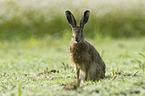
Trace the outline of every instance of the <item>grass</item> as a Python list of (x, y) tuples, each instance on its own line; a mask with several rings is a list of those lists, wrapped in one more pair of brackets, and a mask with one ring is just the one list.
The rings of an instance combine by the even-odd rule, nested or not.
[[(145, 36), (145, 11), (145, 0), (116, 0), (89, 0), (89, 2), (84, 0), (74, 1), (75, 0), (68, 1), (70, 0), (40, 0), (18, 0), (0, 0), (0, 94), (3, 96), (13, 96), (17, 95), (20, 96), (35, 96), (39, 95), (46, 96), (64, 96), (68, 95), (72, 96), (77, 95), (82, 96), (86, 96), (90, 95), (94, 96), (98, 95), (103, 96), (121, 96), (119, 95), (128, 96), (144, 96), (145, 94), (144, 89), (145, 91), (145, 51), (145, 44), (144, 46), (145, 39), (140, 36)], [(63, 87), (67, 84), (75, 80), (75, 72), (69, 58), (69, 44), (71, 36), (70, 27), (66, 19), (64, 14), (65, 10), (71, 10), (78, 22), (82, 14), (85, 9), (87, 9), (91, 11), (90, 19), (88, 23), (85, 28), (85, 35), (90, 42), (95, 46), (101, 55), (106, 64), (106, 78), (100, 81), (96, 81), (94, 82), (90, 81), (82, 83), (80, 88), (76, 90), (64, 90)], [(48, 74), (46, 72), (53, 69), (57, 72), (52, 72)], [(132, 38), (125, 38), (123, 37), (134, 37)]]
[[(24, 40), (19, 39), (11, 40), (10, 41), (6, 40), (0, 41), (0, 81), (0, 92), (1, 96), (9, 95), (14, 96), (16, 95), (21, 96), (27, 96), (25, 95), (32, 96), (42, 95), (49, 96), (77, 96), (75, 95), (84, 96), (93, 95), (108, 96), (121, 95), (126, 96), (124, 95), (131, 96), (145, 96), (145, 72), (144, 74), (145, 59), (144, 55), (145, 45), (144, 46), (145, 38), (135, 39), (113, 39), (109, 38), (99, 39), (88, 39), (97, 49), (103, 58), (106, 64), (106, 78), (100, 81), (93, 82), (89, 81), (87, 82), (81, 83), (81, 87), (77, 90), (73, 90), (69, 91), (62, 88), (69, 83), (75, 79), (75, 72), (69, 58), (69, 54), (68, 50), (69, 44), (69, 39), (65, 38), (61, 39), (62, 38), (54, 38), (47, 36), (43, 38), (32, 38)], [(55, 68), (57, 71), (56, 73), (44, 74), (39, 75), (37, 74), (46, 70), (50, 70)], [(112, 79), (115, 75), (117, 78)]]

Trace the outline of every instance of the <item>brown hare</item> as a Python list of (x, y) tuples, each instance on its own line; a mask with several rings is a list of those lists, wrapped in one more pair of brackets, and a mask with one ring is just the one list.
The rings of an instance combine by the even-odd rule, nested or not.
[[(83, 15), (80, 21), (80, 26), (77, 26), (76, 20), (71, 12), (67, 10), (65, 13), (66, 15), (66, 17), (69, 23), (72, 27), (72, 40), (70, 44), (70, 54), (71, 60), (75, 67), (76, 75), (76, 81), (79, 87), (79, 85), (80, 79), (89, 80), (94, 80), (92, 81), (103, 79), (105, 76), (105, 64), (99, 54), (96, 50), (89, 42), (85, 40), (83, 32), (84, 26), (87, 22), (89, 18), (90, 11), (86, 10)], [(84, 75), (80, 75), (80, 73), (82, 74)], [(82, 77), (79, 77), (80, 76)]]

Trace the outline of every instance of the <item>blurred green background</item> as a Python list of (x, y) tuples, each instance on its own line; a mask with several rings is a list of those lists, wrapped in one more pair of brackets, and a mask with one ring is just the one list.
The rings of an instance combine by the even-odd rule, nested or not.
[(130, 37), (137, 37), (144, 36), (145, 34), (145, 0), (88, 0), (90, 1), (84, 0), (78, 0), (80, 1), (72, 0), (0, 0), (0, 40), (8, 40), (17, 38), (24, 39), (32, 37), (35, 37), (40, 38), (45, 36), (48, 35), (60, 38), (63, 36), (63, 38), (67, 37), (67, 36), (71, 35), (71, 28), (66, 19), (64, 14), (65, 10), (69, 10), (73, 13), (79, 24), (79, 21), (83, 13), (86, 9), (90, 10), (91, 14), (89, 20), (89, 21), (85, 27), (85, 32), (86, 37), (93, 38), (95, 38), (99, 36), (104, 37), (108, 36), (111, 37), (115, 38)]

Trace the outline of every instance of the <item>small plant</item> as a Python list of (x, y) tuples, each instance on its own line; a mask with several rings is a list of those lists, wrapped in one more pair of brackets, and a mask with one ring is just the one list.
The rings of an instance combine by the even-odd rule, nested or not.
[[(145, 66), (145, 62), (142, 61), (136, 58), (134, 60), (138, 62), (139, 66), (139, 69), (142, 69), (144, 73)], [(144, 58), (145, 58), (145, 55), (143, 53), (137, 52), (135, 53), (137, 53)]]
[(117, 65), (117, 71), (121, 70), (120, 69), (119, 66), (120, 68), (121, 61), (123, 56), (121, 56), (119, 61)]

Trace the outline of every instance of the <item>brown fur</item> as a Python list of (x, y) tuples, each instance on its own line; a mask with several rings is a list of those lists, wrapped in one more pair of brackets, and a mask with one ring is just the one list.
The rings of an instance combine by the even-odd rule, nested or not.
[[(82, 72), (82, 73), (86, 74), (86, 71), (88, 71), (88, 78), (86, 79), (95, 80), (103, 79), (105, 76), (105, 64), (99, 54), (91, 44), (85, 40), (84, 41), (77, 43), (72, 41), (70, 45), (70, 54), (71, 60), (75, 67), (78, 67)], [(90, 67), (93, 66), (92, 68)]]
[(71, 25), (72, 27), (72, 31), (73, 35), (72, 40), (70, 44), (70, 54), (71, 60), (74, 66), (75, 66), (76, 72), (76, 81), (78, 82), (78, 86), (79, 86), (80, 78), (80, 70), (82, 74), (81, 77), (82, 78), (84, 78), (86, 80), (94, 80), (92, 81), (103, 79), (105, 76), (105, 64), (99, 54), (96, 50), (89, 42), (84, 39), (83, 30), (84, 26), (87, 22), (89, 17), (89, 13), (91, 13), (87, 10), (86, 10), (80, 22), (80, 26), (76, 26), (76, 21), (74, 17), (70, 11), (66, 11), (66, 16), (68, 21)]

